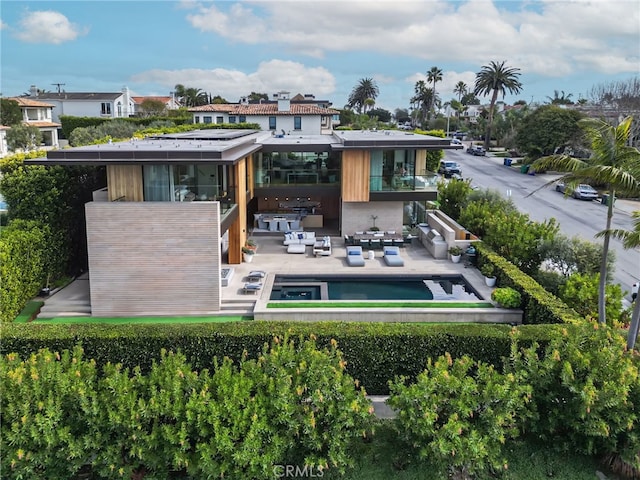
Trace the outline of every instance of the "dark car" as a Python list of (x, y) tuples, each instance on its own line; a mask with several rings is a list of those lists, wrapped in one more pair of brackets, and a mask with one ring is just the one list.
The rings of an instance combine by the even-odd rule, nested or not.
[(441, 161), (439, 167), (438, 172), (446, 177), (450, 177), (455, 174), (461, 176), (461, 168), (456, 162), (450, 161)]
[(483, 146), (477, 145), (472, 145), (467, 149), (467, 153), (468, 153), (475, 156), (485, 156), (486, 152)]

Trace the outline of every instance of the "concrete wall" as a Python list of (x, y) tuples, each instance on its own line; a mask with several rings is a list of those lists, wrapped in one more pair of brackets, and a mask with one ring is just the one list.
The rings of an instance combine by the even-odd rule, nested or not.
[(384, 231), (391, 230), (402, 232), (403, 220), (403, 202), (343, 202), (342, 206), (341, 225), (341, 230), (342, 234), (352, 234), (356, 231), (365, 231), (370, 229), (373, 225), (373, 220), (370, 215), (376, 215), (375, 225)]
[(221, 262), (220, 233), (220, 212), (218, 202), (90, 202), (86, 206), (89, 271), (92, 316), (201, 315), (219, 311), (221, 300), (220, 266)]

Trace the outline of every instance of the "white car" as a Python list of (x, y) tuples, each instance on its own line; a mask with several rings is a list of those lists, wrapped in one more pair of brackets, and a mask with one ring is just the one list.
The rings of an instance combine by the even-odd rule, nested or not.
[(450, 143), (453, 145), (462, 145), (462, 141), (456, 138), (452, 138)]
[[(598, 198), (598, 192), (591, 186), (587, 184), (580, 184), (572, 191), (571, 195), (576, 199), (585, 200), (594, 200)], [(555, 190), (562, 193), (565, 193), (567, 187), (564, 183), (560, 182), (556, 184)]]

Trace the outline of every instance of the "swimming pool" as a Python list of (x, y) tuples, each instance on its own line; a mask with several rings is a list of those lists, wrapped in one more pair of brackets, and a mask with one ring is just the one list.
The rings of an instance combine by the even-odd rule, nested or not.
[(378, 276), (318, 275), (311, 276), (295, 275), (276, 275), (270, 295), (270, 300), (286, 301), (317, 300), (439, 300), (474, 301), (483, 300), (482, 296), (472, 287), (462, 275), (404, 275), (400, 277), (387, 275)]

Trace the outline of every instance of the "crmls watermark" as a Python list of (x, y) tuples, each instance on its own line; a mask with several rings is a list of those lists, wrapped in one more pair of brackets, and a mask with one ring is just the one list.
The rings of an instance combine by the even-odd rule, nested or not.
[(318, 467), (311, 466), (287, 465), (274, 465), (273, 472), (276, 478), (320, 478), (324, 476), (324, 471)]

